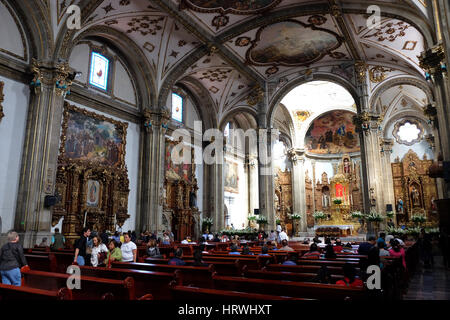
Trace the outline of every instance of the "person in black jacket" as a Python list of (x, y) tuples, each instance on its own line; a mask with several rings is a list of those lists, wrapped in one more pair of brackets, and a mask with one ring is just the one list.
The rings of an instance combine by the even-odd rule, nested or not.
[(27, 262), (23, 252), (23, 248), (19, 242), (19, 236), (15, 231), (10, 231), (7, 235), (8, 239), (8, 243), (4, 245), (1, 249), (0, 256), (0, 272), (2, 279), (2, 283), (17, 286), (21, 286), (21, 276), (20, 267), (27, 266)]

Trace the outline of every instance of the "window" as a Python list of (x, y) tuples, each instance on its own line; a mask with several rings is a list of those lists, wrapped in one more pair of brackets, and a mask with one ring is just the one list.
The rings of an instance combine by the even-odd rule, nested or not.
[(394, 125), (393, 135), (398, 143), (403, 144), (410, 146), (416, 143), (421, 141), (424, 132), (422, 127), (418, 121), (408, 119), (396, 123), (395, 127)]
[(108, 81), (110, 61), (109, 59), (97, 52), (92, 52), (91, 61), (89, 83), (95, 87), (103, 90), (107, 91), (108, 87)]
[(173, 119), (179, 122), (183, 122), (183, 98), (179, 95), (175, 93), (172, 93), (172, 119)]

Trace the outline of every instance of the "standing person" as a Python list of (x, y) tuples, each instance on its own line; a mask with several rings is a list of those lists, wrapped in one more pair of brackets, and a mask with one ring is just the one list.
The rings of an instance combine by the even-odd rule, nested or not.
[(401, 246), (399, 242), (395, 239), (393, 241), (392, 248), (389, 250), (390, 256), (398, 258), (401, 258), (403, 267), (404, 267), (406, 271), (405, 251)]
[(81, 266), (84, 266), (86, 262), (86, 258), (87, 254), (86, 252), (88, 244), (90, 233), (91, 235), (91, 230), (88, 228), (83, 228), (81, 237), (76, 241), (75, 248), (75, 253), (74, 262)]
[(368, 255), (369, 250), (374, 246), (375, 246), (376, 242), (375, 237), (371, 236), (370, 238), (369, 236), (368, 242), (364, 242), (359, 245), (358, 250), (358, 254), (363, 255)]
[(109, 241), (109, 236), (107, 231), (106, 230), (102, 232), (100, 236), (100, 238), (102, 242), (102, 243), (106, 245)]
[(113, 239), (109, 241), (108, 245), (109, 251), (107, 255), (107, 257), (104, 262), (107, 267), (109, 268), (112, 266), (112, 262), (117, 261), (117, 262), (121, 262), (122, 260), (122, 254), (121, 250), (118, 246), (118, 243)]
[(120, 247), (120, 235), (118, 231), (117, 230), (114, 234), (113, 238)]
[(275, 241), (277, 238), (276, 234), (274, 230), (271, 230), (270, 235), (269, 233), (268, 241)]
[(125, 262), (136, 262), (137, 256), (137, 247), (135, 243), (131, 241), (131, 237), (128, 233), (124, 233), (123, 238), (124, 236), (124, 242), (121, 247), (122, 255), (122, 261)]
[(55, 228), (55, 232), (52, 237), (51, 244), (51, 248), (56, 250), (63, 249), (65, 246), (65, 238), (60, 232), (59, 228)]
[(107, 255), (108, 251), (107, 247), (106, 246), (102, 241), (99, 236), (94, 236), (92, 240), (93, 240), (93, 246), (92, 248), (91, 259), (90, 259), (92, 267), (96, 267), (103, 262)]
[(279, 235), (279, 241), (280, 243), (284, 240), (288, 241), (289, 239), (285, 231), (285, 229), (282, 229), (282, 230)]
[(5, 284), (17, 286), (21, 286), (21, 275), (20, 268), (28, 265), (23, 252), (23, 248), (19, 242), (19, 235), (13, 231), (9, 231), (7, 235), (8, 243), (3, 246), (0, 251), (0, 272), (3, 284)]

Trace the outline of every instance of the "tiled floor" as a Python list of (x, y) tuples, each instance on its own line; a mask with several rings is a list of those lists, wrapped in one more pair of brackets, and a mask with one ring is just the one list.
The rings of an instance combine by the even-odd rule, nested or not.
[(444, 269), (441, 256), (434, 256), (434, 266), (430, 268), (424, 268), (421, 264), (418, 268), (417, 271), (410, 282), (408, 291), (404, 298), (406, 300), (450, 300), (450, 269)]

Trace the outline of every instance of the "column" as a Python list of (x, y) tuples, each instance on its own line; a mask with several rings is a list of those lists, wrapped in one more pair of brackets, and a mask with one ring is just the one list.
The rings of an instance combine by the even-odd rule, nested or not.
[(245, 161), (246, 167), (248, 187), (248, 199), (249, 215), (253, 215), (255, 209), (259, 208), (258, 180), (258, 166), (257, 162), (258, 162), (256, 154), (247, 154), (246, 157), (246, 163)]
[(138, 225), (138, 229), (144, 231), (144, 230), (157, 231), (160, 235), (162, 232), (163, 192), (164, 172), (165, 135), (168, 127), (167, 124), (170, 118), (170, 114), (168, 110), (162, 108), (158, 110), (145, 109), (144, 114), (143, 153), (141, 166), (142, 174), (141, 197), (141, 209), (137, 218)]
[[(392, 148), (394, 143), (392, 139), (383, 139), (380, 152), (381, 152), (382, 169), (383, 175), (382, 174), (383, 179), (383, 183), (384, 199), (385, 204), (392, 204), (392, 210), (394, 213), (396, 212), (395, 207), (396, 206), (392, 172), (391, 160)], [(397, 221), (394, 218), (393, 221)]]
[(304, 165), (305, 161), (304, 156), (304, 152), (299, 149), (288, 149), (288, 156), (292, 164), (292, 191), (293, 209), (293, 213), (297, 213), (300, 214), (301, 218), (299, 222), (299, 228), (296, 233), (306, 236), (307, 228), (306, 200), (305, 185), (305, 174)]
[(14, 228), (20, 234), (25, 247), (31, 247), (35, 245), (38, 238), (50, 235), (52, 223), (51, 209), (44, 207), (44, 199), (46, 195), (53, 195), (55, 183), (60, 139), (60, 134), (64, 100), (69, 91), (73, 74), (67, 63), (56, 64), (52, 62), (37, 61), (33, 59), (31, 67), (33, 79), (30, 85), (32, 92), (28, 112), (20, 181), (17, 201), (17, 205)]

